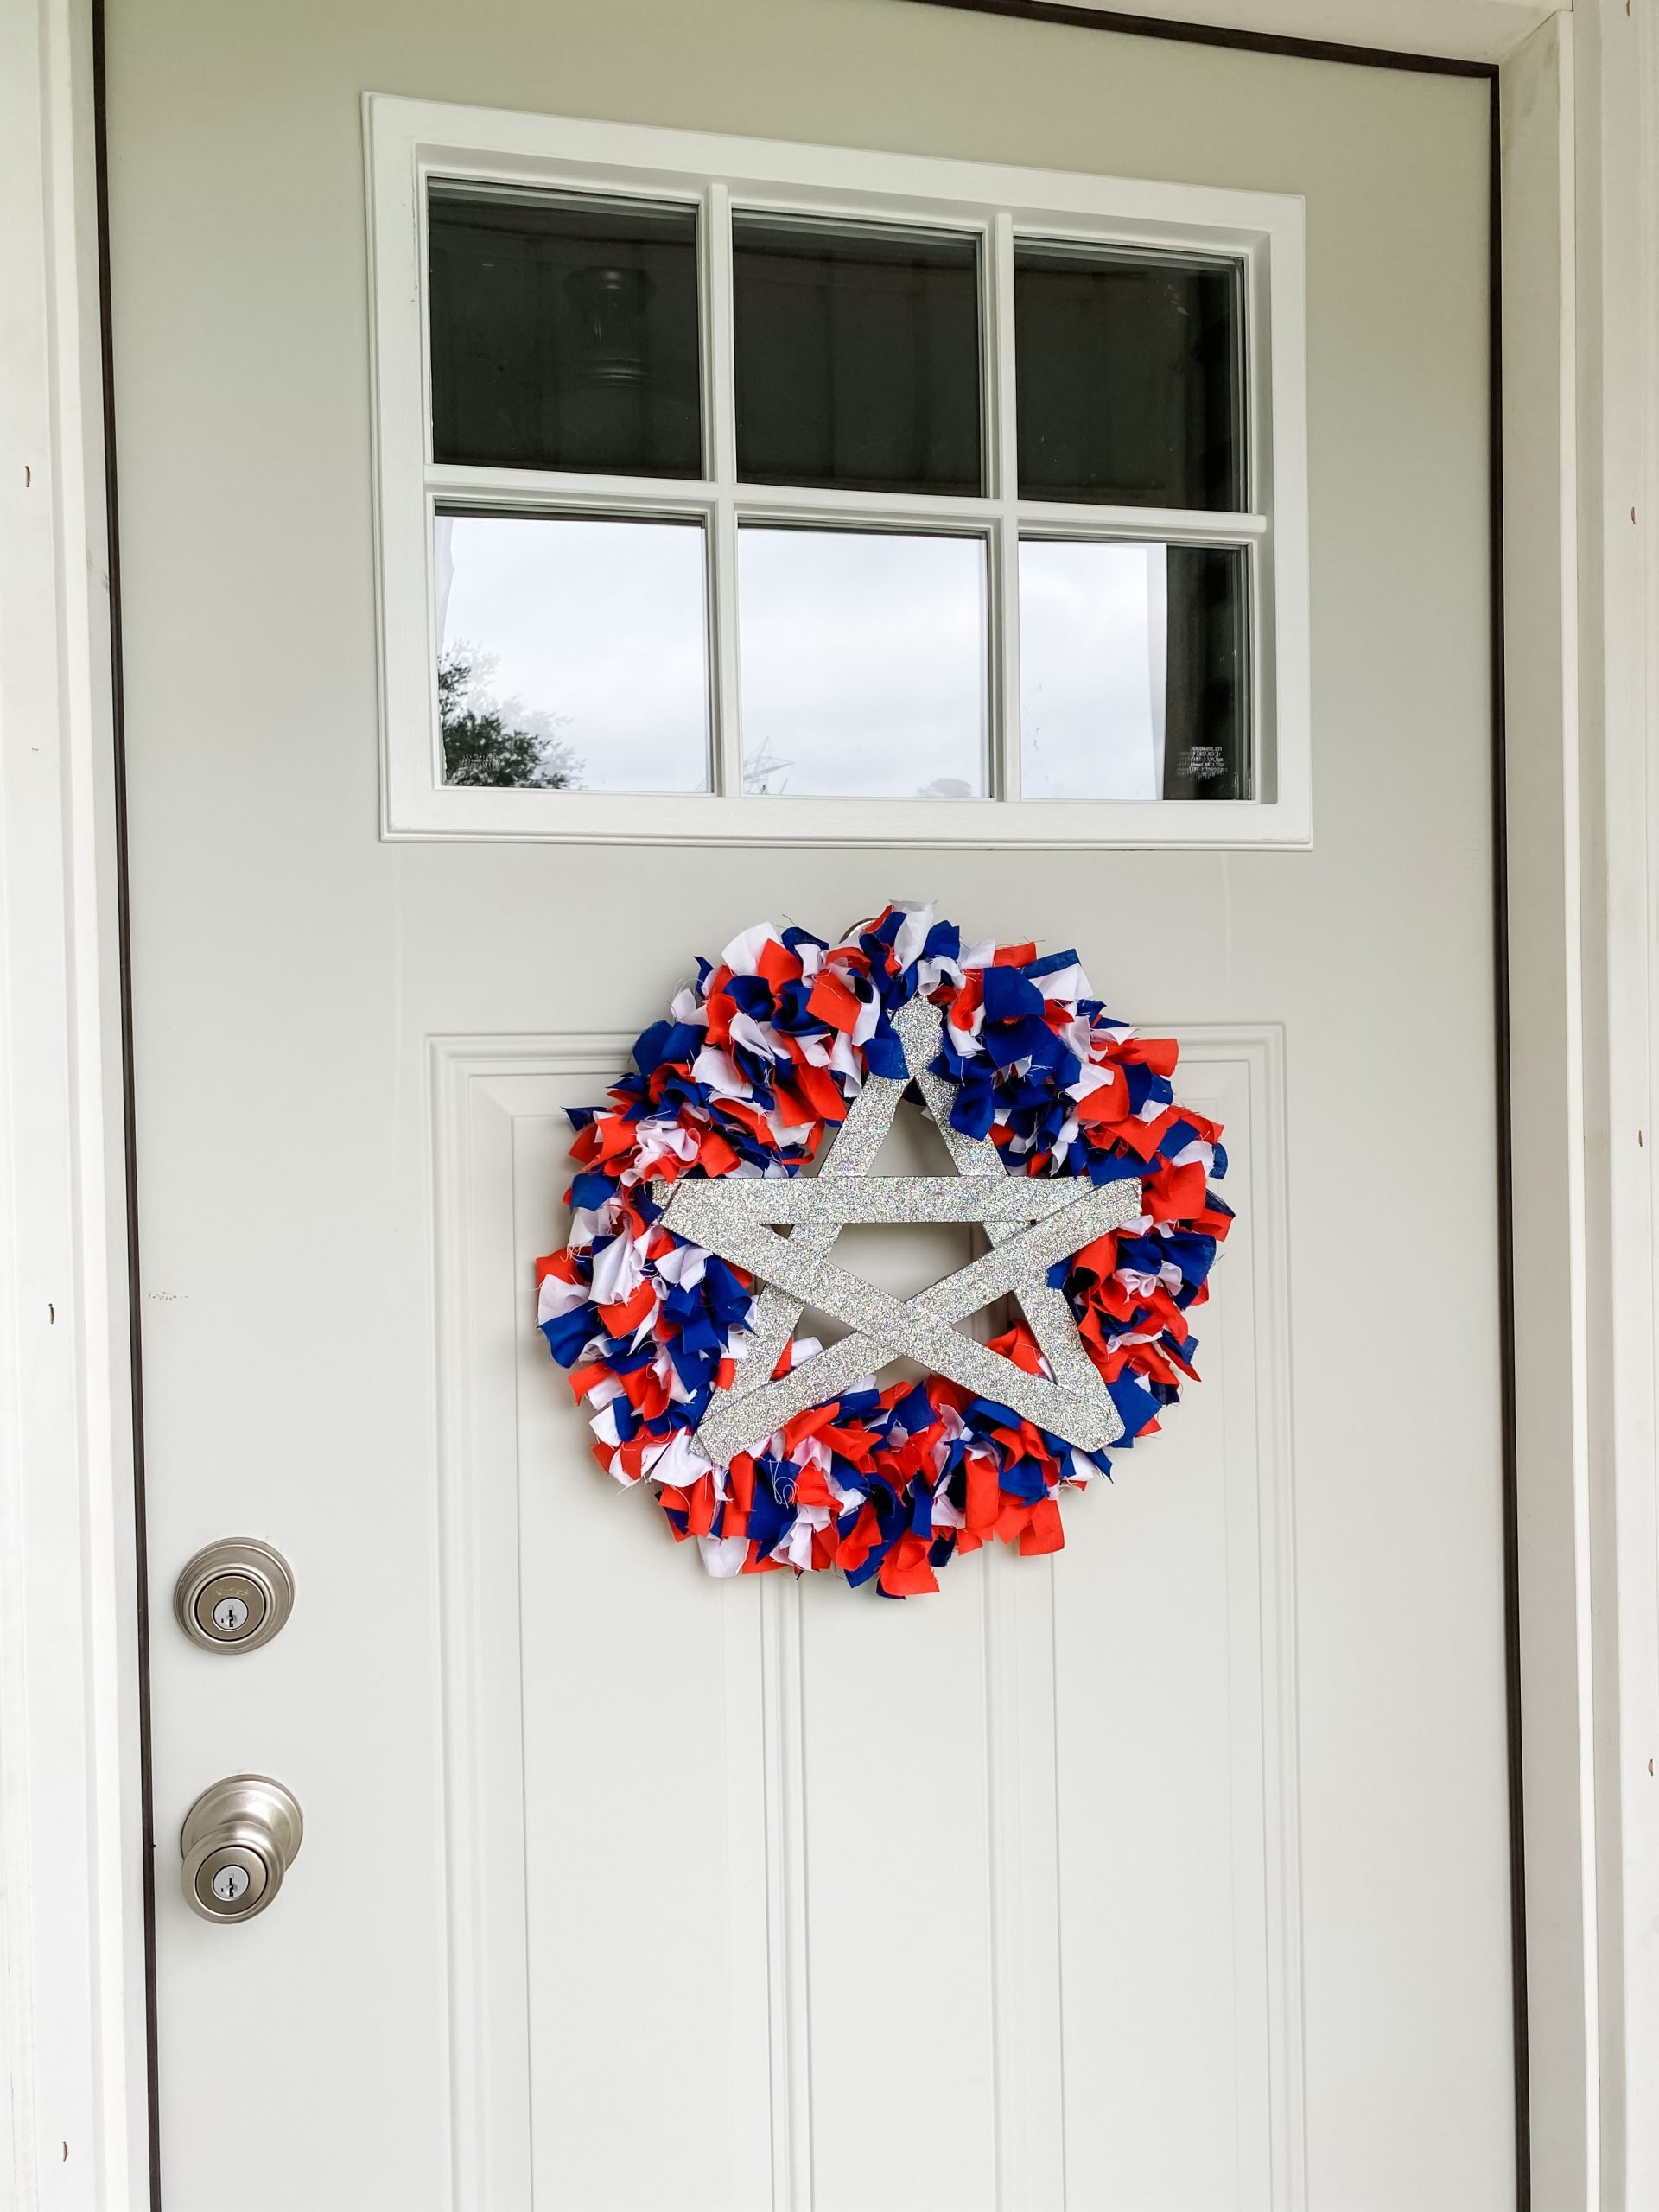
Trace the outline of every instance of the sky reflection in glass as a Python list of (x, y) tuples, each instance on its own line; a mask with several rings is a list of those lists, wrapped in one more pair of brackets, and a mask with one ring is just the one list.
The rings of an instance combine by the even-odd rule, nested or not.
[(1025, 540), (1020, 549), (1022, 788), (1027, 798), (1154, 801), (1163, 795), (1166, 649), (1166, 549), (1164, 545)]
[(740, 621), (745, 790), (755, 794), (967, 798), (984, 797), (987, 787), (988, 690), (987, 550), (983, 537), (749, 526), (739, 531)]

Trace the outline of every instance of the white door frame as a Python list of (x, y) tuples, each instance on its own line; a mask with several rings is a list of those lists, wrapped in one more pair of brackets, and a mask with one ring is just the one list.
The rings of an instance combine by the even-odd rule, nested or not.
[(18, 2211), (137, 2212), (149, 2202), (147, 2005), (140, 1671), (128, 1318), (119, 880), (118, 874), (92, 10), (81, 0), (0, 0), (0, 2202)]
[[(1502, 61), (1504, 577), (1519, 1618), (1533, 2201), (1554, 2212), (1635, 2212), (1659, 2202), (1659, 2107), (1624, 2088), (1659, 2074), (1659, 1493), (1656, 1490), (1659, 1227), (1653, 1176), (1659, 984), (1649, 950), (1659, 876), (1659, 562), (1644, 550), (1659, 500), (1659, 0), (1580, 0), (1517, 42)], [(139, 2212), (149, 2203), (142, 1688), (129, 1322), (122, 916), (99, 250), (94, 0), (0, 0), (0, 2200), (22, 2212)], [(1256, 26), (1262, 0), (1171, 0), (1170, 14)], [(1500, 9), (1437, 0), (1447, 26), (1490, 40)], [(1356, 21), (1351, 0), (1298, 0), (1297, 28)], [(1380, 40), (1390, 4), (1420, 40), (1417, 0), (1367, 0), (1365, 35)]]

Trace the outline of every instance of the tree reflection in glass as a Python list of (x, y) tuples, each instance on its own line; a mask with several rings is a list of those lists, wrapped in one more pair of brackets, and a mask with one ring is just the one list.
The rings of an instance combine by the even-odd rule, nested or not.
[(705, 535), (701, 524), (584, 517), (439, 514), (435, 522), (434, 575), (438, 697), (448, 782), (550, 790), (692, 792), (709, 788)]

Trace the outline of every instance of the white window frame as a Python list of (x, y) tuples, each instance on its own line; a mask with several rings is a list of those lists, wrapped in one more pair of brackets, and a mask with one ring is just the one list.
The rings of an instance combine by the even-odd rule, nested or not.
[[(365, 99), (372, 298), (385, 837), (835, 845), (1284, 847), (1311, 842), (1311, 790), (1302, 201), (1292, 195), (1212, 189), (505, 112), (370, 94)], [(594, 192), (699, 206), (705, 480), (442, 465), (431, 461), (426, 192), (435, 179)], [(665, 795), (445, 786), (437, 709), (431, 524), (439, 505), (511, 512), (590, 513), (700, 520), (708, 529), (712, 792)], [(902, 496), (737, 483), (732, 406), (730, 215), (734, 207), (937, 227), (978, 235), (983, 256), (988, 497)], [(742, 795), (736, 594), (737, 526), (745, 520), (984, 531), (989, 543), (991, 798), (967, 800)], [(1023, 234), (1237, 257), (1244, 273), (1248, 515), (1020, 500), (1014, 480), (1013, 243)], [(1248, 611), (1254, 798), (1244, 801), (1057, 801), (1020, 798), (1017, 537), (1029, 535), (1183, 542), (1254, 548)]]

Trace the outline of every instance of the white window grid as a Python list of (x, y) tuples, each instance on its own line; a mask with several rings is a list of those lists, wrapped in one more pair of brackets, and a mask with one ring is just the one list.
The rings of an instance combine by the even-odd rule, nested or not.
[[(384, 836), (667, 843), (1106, 847), (1306, 845), (1311, 836), (1302, 205), (1299, 198), (515, 114), (370, 95), (365, 99), (372, 314)], [(432, 183), (598, 194), (698, 210), (703, 480), (442, 464), (432, 460), (426, 229)], [(436, 699), (432, 523), (441, 512), (693, 521), (705, 530), (712, 790), (684, 795), (446, 786)], [(738, 529), (746, 523), (976, 534), (986, 541), (989, 618), (988, 798), (952, 799), (763, 795), (743, 791), (737, 588)], [(933, 229), (979, 242), (984, 496), (927, 495), (746, 484), (737, 479), (732, 346), (732, 218), (749, 212)], [(1020, 537), (1240, 547), (1245, 551), (1251, 798), (1236, 801), (1035, 800), (1021, 798), (1018, 548)], [(1018, 493), (1014, 381), (1014, 248), (1025, 238), (1236, 260), (1241, 269), (1246, 512), (1168, 510), (1021, 499)]]

